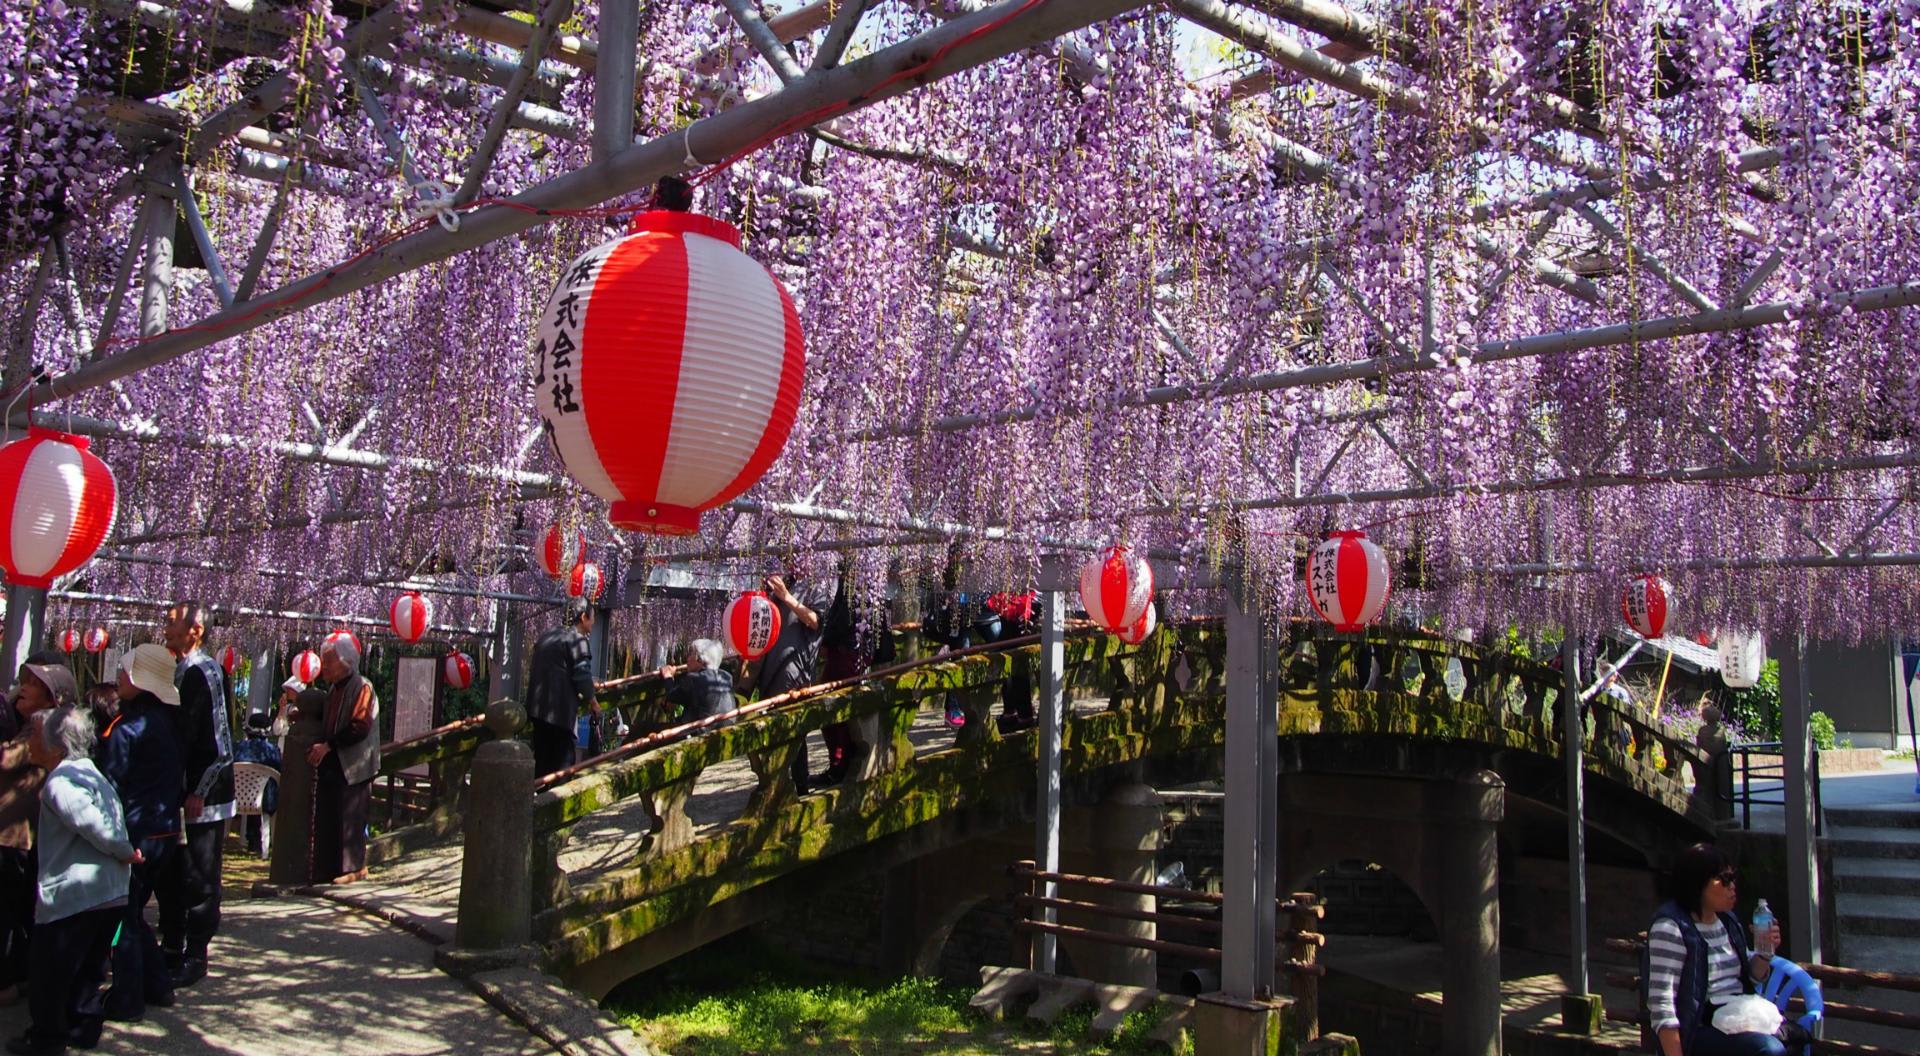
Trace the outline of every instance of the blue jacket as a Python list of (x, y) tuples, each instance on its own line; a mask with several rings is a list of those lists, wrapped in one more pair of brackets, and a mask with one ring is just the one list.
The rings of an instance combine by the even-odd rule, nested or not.
[(48, 774), (42, 793), (38, 839), (39, 869), (35, 921), (44, 924), (127, 899), (133, 845), (129, 842), (119, 796), (90, 759), (65, 759)]
[(108, 727), (98, 766), (117, 791), (124, 810), (129, 837), (134, 841), (180, 833), (184, 761), (181, 742), (168, 706), (150, 693), (144, 693), (122, 704), (121, 713)]
[(727, 671), (715, 669), (684, 672), (675, 678), (666, 694), (666, 700), (682, 709), (677, 722), (689, 722), (729, 712), (739, 706), (732, 690), (732, 677)]
[[(1655, 920), (1663, 918), (1675, 921), (1686, 948), (1686, 960), (1675, 992), (1675, 1013), (1681, 1024), (1682, 1052), (1691, 1052), (1696, 1032), (1710, 1019), (1711, 1011), (1706, 1002), (1709, 965), (1709, 951), (1690, 913), (1670, 900), (1656, 911)], [(1743, 992), (1752, 992), (1752, 984), (1749, 972), (1750, 947), (1744, 927), (1734, 914), (1719, 914), (1740, 966), (1739, 976)], [(1644, 981), (1649, 977), (1648, 953), (1643, 946), (1641, 958), (1641, 976)]]

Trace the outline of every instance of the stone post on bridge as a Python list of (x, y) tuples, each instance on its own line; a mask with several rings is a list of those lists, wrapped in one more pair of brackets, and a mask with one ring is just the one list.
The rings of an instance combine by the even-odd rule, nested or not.
[(521, 707), (510, 698), (490, 703), (485, 723), (498, 739), (478, 748), (471, 768), (468, 807), (464, 820), (464, 850), (454, 946), (461, 951), (503, 950), (522, 946), (530, 942), (532, 921), (532, 836), (535, 765), (531, 748), (513, 736), (525, 720)]
[[(1156, 880), (1156, 864), (1162, 833), (1162, 802), (1158, 791), (1136, 780), (1113, 785), (1096, 806), (1086, 809), (1085, 844), (1070, 836), (1065, 849), (1069, 870), (1133, 884), (1153, 884)], [(1067, 949), (1077, 975), (1093, 981), (1153, 988), (1157, 986), (1157, 957), (1155, 951), (1062, 938), (1061, 945)], [(1063, 910), (1059, 919), (1065, 924), (1150, 940), (1157, 938), (1155, 924)], [(1154, 912), (1157, 908), (1155, 896), (1105, 890), (1077, 890), (1065, 897), (1103, 904), (1124, 910)]]

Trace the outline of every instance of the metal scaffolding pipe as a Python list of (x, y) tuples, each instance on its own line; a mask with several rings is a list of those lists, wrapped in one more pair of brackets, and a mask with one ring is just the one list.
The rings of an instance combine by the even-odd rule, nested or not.
[(779, 92), (753, 99), (581, 169), (549, 180), (514, 197), (514, 205), (489, 206), (464, 214), (458, 232), (432, 227), (371, 251), (346, 264), (312, 273), (244, 306), (222, 311), (56, 377), (49, 395), (58, 398), (89, 390), (256, 328), (313, 305), (340, 298), (395, 275), (436, 263), (460, 252), (549, 222), (545, 211), (590, 207), (686, 170), (689, 159), (707, 164), (754, 145), (770, 134), (789, 132), (896, 96), (930, 82), (1001, 57), (1143, 5), (1146, 0), (1084, 0), (1027, 8), (1023, 0), (1007, 0), (983, 11), (963, 16), (854, 62), (810, 74)]

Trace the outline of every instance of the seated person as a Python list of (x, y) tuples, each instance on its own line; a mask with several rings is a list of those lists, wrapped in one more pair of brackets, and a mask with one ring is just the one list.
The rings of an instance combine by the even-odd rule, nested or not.
[[(282, 751), (268, 735), (274, 718), (266, 712), (250, 712), (247, 717), (246, 737), (232, 749), (234, 761), (262, 764), (278, 771), (283, 769)], [(261, 832), (261, 816), (247, 815), (245, 819), (245, 840), (247, 848), (254, 853), (259, 853)], [(263, 790), (261, 804), (262, 814), (273, 815), (277, 808), (277, 781), (270, 779)]]
[[(671, 712), (677, 709), (676, 722), (685, 723), (728, 713), (739, 707), (733, 692), (732, 675), (721, 667), (724, 656), (721, 644), (713, 639), (700, 639), (691, 643), (686, 651), (686, 664), (662, 666), (660, 677), (673, 680), (665, 697)], [(714, 725), (730, 725), (730, 721)]]

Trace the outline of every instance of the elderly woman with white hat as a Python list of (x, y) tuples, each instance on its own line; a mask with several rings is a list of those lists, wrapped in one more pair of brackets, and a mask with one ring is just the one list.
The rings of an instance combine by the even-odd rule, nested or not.
[(319, 739), (308, 752), (308, 762), (315, 767), (315, 809), (309, 879), (317, 883), (347, 883), (364, 878), (366, 837), (373, 780), (379, 771), (378, 702), (371, 683), (357, 672), (362, 658), (358, 642), (344, 632), (329, 636), (321, 651), (321, 677), (329, 685)]

